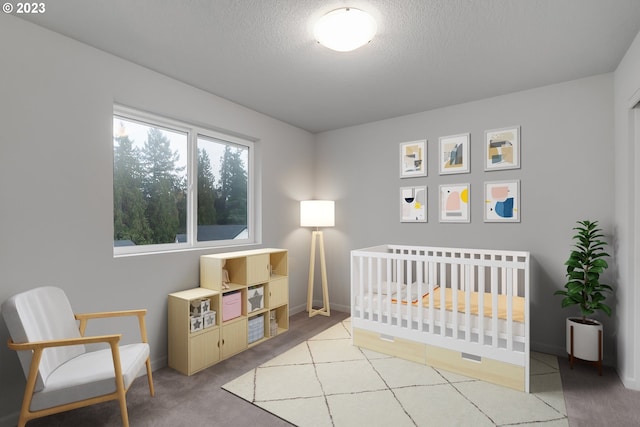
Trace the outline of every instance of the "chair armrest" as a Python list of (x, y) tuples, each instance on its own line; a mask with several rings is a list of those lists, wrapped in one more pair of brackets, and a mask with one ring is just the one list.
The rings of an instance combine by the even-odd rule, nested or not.
[(75, 314), (75, 317), (77, 320), (101, 318), (117, 317), (130, 316), (142, 316), (146, 315), (147, 309), (135, 309), (133, 310), (111, 311), (103, 312), (83, 313)]
[(37, 376), (43, 352), (47, 348), (85, 344), (108, 343), (110, 347), (116, 382), (116, 387), (122, 389), (124, 384), (122, 376), (122, 371), (118, 343), (121, 338), (121, 334), (111, 334), (109, 335), (104, 335), (54, 340), (28, 342), (24, 343), (15, 343), (9, 338), (7, 343), (9, 348), (13, 350), (20, 351), (26, 350), (33, 352), (25, 389), (24, 399), (30, 407), (31, 397), (35, 389)]
[(139, 326), (142, 342), (147, 343), (147, 334), (145, 321), (146, 309), (135, 309), (131, 310), (111, 311), (103, 312), (83, 313), (75, 314), (75, 318), (80, 321), (79, 328), (81, 336), (84, 336), (88, 320), (91, 319), (110, 318), (114, 317), (137, 316), (139, 324)]
[(43, 348), (66, 346), (86, 344), (105, 343), (118, 343), (121, 337), (121, 334), (112, 334), (110, 335), (105, 335), (85, 337), (61, 339), (57, 340), (38, 341), (22, 343), (14, 343), (10, 338), (7, 343), (9, 348), (16, 351), (30, 350), (45, 349)]

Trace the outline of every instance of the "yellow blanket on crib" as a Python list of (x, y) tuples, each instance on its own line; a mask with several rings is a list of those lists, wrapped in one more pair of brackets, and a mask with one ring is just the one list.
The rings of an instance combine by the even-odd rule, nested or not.
[[(524, 322), (525, 302), (524, 297), (512, 296), (512, 311), (513, 321), (520, 322)], [(507, 320), (507, 295), (498, 295), (498, 318)], [(492, 307), (493, 301), (491, 293), (485, 293), (483, 300), (484, 316), (488, 317), (492, 317), (493, 313)], [(460, 313), (466, 313), (466, 298), (465, 291), (457, 290), (457, 311)], [(470, 308), (471, 314), (478, 315), (479, 311), (479, 292), (472, 292), (470, 296)], [(453, 290), (450, 288), (445, 288), (445, 309), (449, 311), (453, 310)], [(441, 296), (442, 288), (436, 287), (433, 293), (433, 301), (435, 309), (440, 309), (441, 305)], [(422, 296), (422, 303), (423, 307), (429, 307), (429, 293)], [(413, 299), (412, 305), (417, 306), (419, 300)], [(407, 300), (402, 300), (402, 304), (407, 304)], [(396, 303), (397, 299), (391, 300)]]

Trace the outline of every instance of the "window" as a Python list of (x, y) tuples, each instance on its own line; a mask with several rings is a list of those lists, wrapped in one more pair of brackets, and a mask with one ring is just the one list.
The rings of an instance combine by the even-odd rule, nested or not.
[(255, 242), (252, 220), (252, 162), (253, 146), (251, 142), (198, 127), (118, 107), (113, 110), (113, 196), (114, 254), (118, 255), (248, 243)]

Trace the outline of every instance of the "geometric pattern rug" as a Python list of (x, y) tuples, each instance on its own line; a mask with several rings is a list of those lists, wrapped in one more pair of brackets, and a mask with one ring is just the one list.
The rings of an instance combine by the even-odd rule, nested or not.
[(531, 353), (531, 373), (529, 394), (357, 347), (351, 344), (351, 324), (347, 319), (222, 386), (227, 391), (297, 426), (304, 427), (401, 426), (506, 426), (567, 427), (568, 423), (557, 357), (538, 353)]

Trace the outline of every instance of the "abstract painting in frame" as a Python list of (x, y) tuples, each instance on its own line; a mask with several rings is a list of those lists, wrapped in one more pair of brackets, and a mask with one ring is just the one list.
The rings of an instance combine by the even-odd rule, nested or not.
[(485, 171), (501, 170), (506, 169), (516, 169), (520, 167), (520, 126), (510, 127), (485, 131)]
[(469, 155), (470, 133), (454, 135), (439, 138), (439, 171), (440, 175), (449, 174), (466, 173), (470, 172), (469, 161)]
[(417, 186), (413, 187), (400, 187), (400, 202), (401, 222), (427, 222), (427, 186)]
[(510, 180), (508, 181), (497, 181), (485, 182), (484, 186), (485, 194), (484, 222), (520, 222), (520, 180)]
[(400, 143), (400, 178), (407, 178), (427, 175), (427, 165), (426, 140), (414, 141)]
[(440, 192), (439, 196), (440, 204), (439, 214), (440, 222), (453, 222), (466, 223), (470, 222), (470, 184), (466, 183), (462, 184), (454, 184), (440, 185)]

